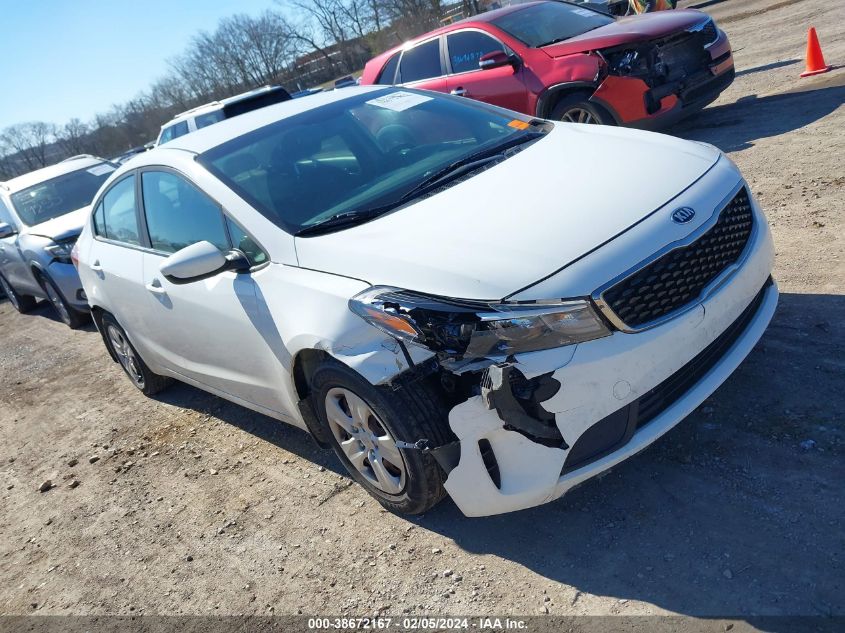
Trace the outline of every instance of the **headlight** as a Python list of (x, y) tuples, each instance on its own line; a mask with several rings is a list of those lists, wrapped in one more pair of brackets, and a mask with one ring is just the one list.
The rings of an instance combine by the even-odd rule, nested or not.
[(58, 242), (45, 247), (45, 250), (49, 253), (56, 259), (64, 263), (71, 263), (71, 252), (75, 242)]
[(388, 287), (374, 287), (350, 299), (349, 308), (373, 326), (396, 338), (440, 352), (470, 357), (504, 356), (553, 348), (590, 340), (608, 335), (610, 331), (599, 318), (588, 301), (579, 299), (548, 303), (490, 303), (433, 297)]

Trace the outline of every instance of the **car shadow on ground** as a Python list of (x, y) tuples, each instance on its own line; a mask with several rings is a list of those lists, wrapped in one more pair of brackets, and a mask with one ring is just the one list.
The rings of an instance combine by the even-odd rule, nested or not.
[[(687, 139), (710, 142), (726, 152), (743, 150), (753, 146), (754, 141), (764, 138), (778, 136), (806, 126), (832, 113), (845, 102), (845, 85), (829, 85), (818, 89), (792, 92), (762, 97), (751, 95), (741, 98), (734, 103), (707, 108), (669, 130), (671, 134)], [(833, 84), (845, 81), (842, 76), (835, 76), (830, 79)]]
[[(845, 406), (841, 385), (845, 383), (845, 329), (833, 315), (845, 314), (845, 296), (785, 294), (768, 332), (735, 374), (696, 412), (647, 450), (551, 504), (512, 514), (467, 520), (450, 500), (412, 522), (454, 540), (459, 547), (476, 554), (492, 554), (525, 566), (543, 578), (567, 584), (577, 591), (564, 603), (551, 607), (552, 613), (571, 613), (582, 593), (619, 598), (619, 613), (625, 613), (624, 600), (640, 600), (681, 615), (710, 616), (795, 615), (825, 616), (845, 613), (842, 595), (841, 530), (845, 515), (840, 495), (845, 466), (836, 455), (843, 443), (841, 414)], [(787, 630), (787, 621), (766, 621), (765, 630)], [(808, 436), (815, 438), (813, 449), (801, 447)], [(546, 587), (541, 579), (532, 590)]]
[[(35, 308), (22, 316), (29, 317), (33, 316), (47, 319), (55, 322), (64, 325), (55, 310), (49, 302), (43, 300), (38, 302)], [(88, 320), (76, 330), (88, 332), (97, 332), (92, 320)], [(5, 296), (0, 295), (0, 304), (9, 301)]]
[(177, 383), (154, 397), (157, 401), (195, 411), (201, 414), (211, 415), (256, 437), (334, 472), (345, 476), (346, 472), (331, 451), (321, 449), (306, 431), (240, 406), (183, 383)]

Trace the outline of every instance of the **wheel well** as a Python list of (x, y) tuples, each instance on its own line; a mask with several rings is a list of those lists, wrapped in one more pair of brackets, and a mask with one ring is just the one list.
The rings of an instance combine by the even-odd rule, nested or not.
[(41, 269), (41, 267), (35, 264), (30, 264), (32, 274), (40, 286), (44, 289), (44, 285), (46, 282), (44, 278), (46, 273)]
[(581, 96), (592, 105), (602, 111), (612, 122), (619, 123), (616, 115), (612, 112), (602, 103), (596, 100), (589, 99), (595, 92), (597, 86), (587, 85), (567, 87), (559, 89), (547, 97), (544, 103), (542, 117), (549, 118), (561, 100), (568, 98), (574, 95)]
[(549, 117), (561, 99), (577, 93), (583, 93), (586, 99), (596, 90), (597, 86), (586, 82), (578, 82), (547, 89), (540, 97), (537, 104), (538, 116), (545, 118)]
[(114, 362), (119, 362), (116, 356), (106, 341), (106, 335), (103, 326), (103, 315), (108, 312), (98, 306), (91, 306), (90, 311), (93, 320), (97, 329), (110, 356)]
[(330, 358), (329, 354), (323, 350), (311, 349), (304, 349), (298, 353), (294, 358), (292, 368), (292, 374), (297, 395), (300, 400), (305, 399), (310, 393), (311, 388), (310, 383), (310, 378), (317, 365)]
[(293, 360), (291, 371), (298, 400), (299, 410), (311, 435), (321, 448), (329, 448), (329, 439), (326, 431), (319, 422), (317, 414), (312, 405), (309, 396), (311, 392), (311, 378), (316, 367), (321, 363), (332, 358), (326, 351), (314, 349), (304, 349), (296, 354)]

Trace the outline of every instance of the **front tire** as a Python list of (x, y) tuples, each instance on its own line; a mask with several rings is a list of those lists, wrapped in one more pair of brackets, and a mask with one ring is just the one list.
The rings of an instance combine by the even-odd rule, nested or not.
[(4, 277), (0, 274), (0, 285), (12, 305), (18, 312), (23, 314), (29, 312), (35, 308), (37, 304), (36, 298), (32, 296), (19, 294)]
[(172, 379), (153, 373), (145, 363), (130, 342), (124, 330), (110, 314), (106, 313), (102, 315), (102, 327), (105, 343), (113, 355), (117, 360), (134, 386), (147, 396), (155, 395), (165, 389), (173, 383)]
[(394, 512), (408, 514), (421, 514), (437, 504), (445, 495), (443, 473), (432, 456), (415, 449), (396, 448), (396, 440), (413, 443), (421, 439), (428, 439), (432, 446), (438, 446), (454, 438), (448, 430), (447, 412), (434, 393), (417, 383), (390, 390), (373, 386), (355, 371), (335, 361), (326, 361), (315, 370), (311, 380), (311, 404), (320, 422), (325, 427), (333, 449), (353, 479), (361, 485), (386, 508)]
[(553, 110), (551, 118), (559, 121), (576, 123), (606, 125), (614, 123), (611, 117), (599, 106), (588, 101), (588, 95), (581, 93), (562, 97)]

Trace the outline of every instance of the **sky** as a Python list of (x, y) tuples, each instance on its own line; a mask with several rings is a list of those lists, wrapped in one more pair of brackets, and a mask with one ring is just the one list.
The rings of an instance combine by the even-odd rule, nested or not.
[(272, 0), (0, 0), (0, 15), (3, 27), (0, 33), (0, 129), (19, 122), (38, 120), (61, 124), (75, 117), (87, 122), (97, 113), (109, 110), (111, 106), (129, 100), (167, 72), (167, 60), (182, 52), (193, 35), (201, 30), (212, 31), (220, 19), (238, 13), (257, 14), (266, 9), (278, 7)]

